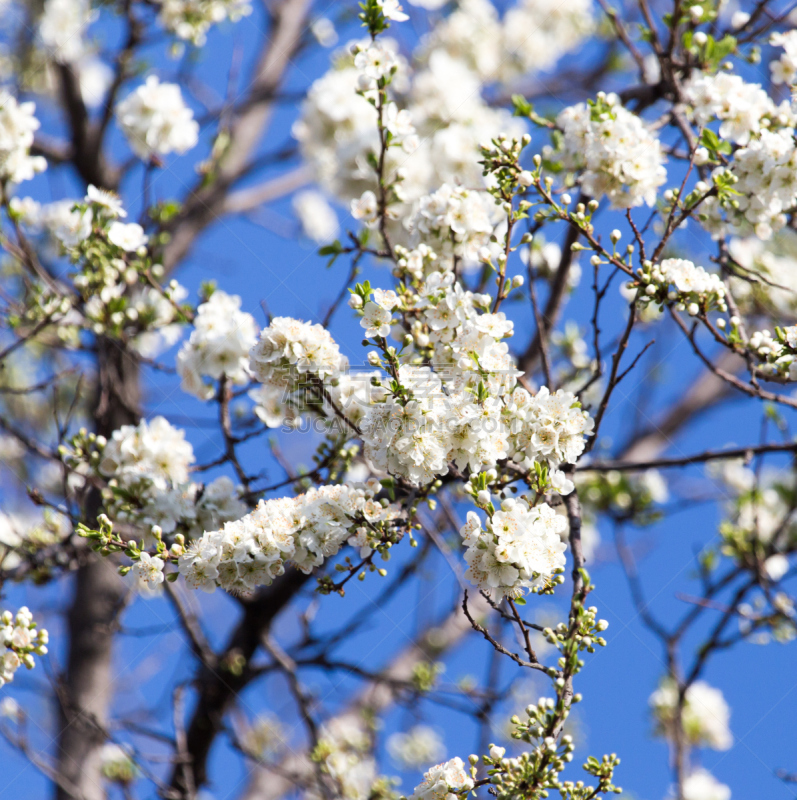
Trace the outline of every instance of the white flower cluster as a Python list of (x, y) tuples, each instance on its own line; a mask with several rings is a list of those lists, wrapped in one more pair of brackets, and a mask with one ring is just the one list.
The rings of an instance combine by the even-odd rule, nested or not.
[(168, 154), (172, 152), (183, 153), (197, 145), (199, 127), (193, 116), (192, 110), (185, 105), (178, 84), (160, 83), (158, 76), (150, 75), (145, 82), (119, 103), (116, 109), (116, 118), (132, 150), (143, 160), (147, 161), (155, 156)]
[(730, 788), (718, 781), (706, 769), (696, 769), (684, 778), (682, 796), (684, 800), (730, 800), (731, 794)]
[(792, 86), (797, 78), (797, 30), (788, 31), (774, 33), (770, 38), (770, 45), (783, 48), (784, 52), (778, 59), (770, 62), (772, 84)]
[(409, 244), (407, 231), (401, 222), (412, 214), (414, 202), (446, 183), (477, 189), (485, 184), (479, 161), (479, 145), (502, 132), (512, 135), (522, 135), (524, 125), (504, 110), (491, 109), (481, 98), (479, 79), (465, 63), (438, 48), (420, 71), (413, 74), (398, 53), (398, 45), (390, 38), (380, 37), (378, 50), (364, 43), (351, 43), (337, 55), (333, 68), (310, 87), (293, 131), (305, 160), (309, 163), (322, 187), (349, 207), (353, 203), (359, 219), (372, 222), (376, 209), (376, 177), (370, 158), (379, 153), (378, 114), (372, 103), (374, 78), (396, 68), (390, 87), (397, 92), (383, 110), (383, 123), (393, 136), (385, 160), (385, 177), (393, 186), (389, 214), (392, 222), (391, 237), (395, 244)]
[(597, 199), (606, 195), (614, 208), (632, 208), (644, 203), (651, 206), (655, 203), (658, 189), (666, 180), (665, 160), (661, 145), (640, 118), (622, 106), (617, 95), (600, 93), (595, 104), (580, 103), (565, 109), (557, 116), (556, 124), (564, 135), (562, 158), (563, 165), (570, 170), (583, 170), (580, 181), (585, 194)]
[(347, 368), (347, 362), (329, 332), (319, 324), (313, 324), (287, 317), (276, 317), (260, 333), (260, 338), (249, 351), (249, 369), (254, 378), (264, 385), (249, 393), (256, 403), (256, 414), (271, 427), (277, 427), (284, 422), (289, 423), (297, 421), (303, 398), (299, 397), (298, 413), (293, 394), (309, 388), (313, 381), (337, 378)]
[(464, 260), (466, 266), (478, 264), (480, 250), (488, 245), (494, 229), (491, 214), (495, 206), (493, 198), (485, 192), (473, 191), (461, 187), (444, 184), (437, 190), (417, 201), (415, 213), (407, 219), (406, 226), (410, 232), (416, 233), (425, 245), (432, 247), (439, 255), (456, 256)]
[(405, 769), (413, 769), (439, 760), (444, 757), (445, 751), (443, 741), (435, 729), (425, 725), (418, 725), (405, 732), (401, 732), (391, 735), (387, 742), (387, 749), (392, 759)]
[(766, 239), (786, 224), (786, 213), (797, 201), (797, 149), (792, 128), (786, 128), (774, 131), (763, 130), (758, 138), (751, 140), (747, 146), (737, 151), (732, 164), (732, 173), (738, 179), (733, 188), (740, 193), (738, 209), (729, 214), (729, 220), (736, 229), (744, 231), (752, 229), (759, 238)]
[[(696, 746), (705, 746), (715, 750), (726, 750), (731, 747), (733, 740), (729, 727), (730, 711), (720, 690), (714, 688), (702, 681), (694, 681), (686, 691), (681, 717), (682, 728), (688, 742)], [(665, 680), (660, 687), (650, 696), (650, 705), (657, 724), (657, 732), (673, 739), (675, 732), (674, 728), (678, 701), (678, 687), (672, 680)]]
[(489, 0), (463, 0), (451, 14), (442, 18), (424, 41), (425, 52), (438, 52), (442, 50), (462, 61), (484, 82), (509, 81), (527, 73), (549, 69), (567, 52), (572, 51), (593, 27), (591, 0), (569, 0), (559, 3), (552, 0), (524, 0), (508, 9), (500, 20), (496, 8)]
[[(232, 383), (240, 385), (249, 382), (248, 370), (249, 352), (257, 340), (257, 326), (253, 317), (249, 314), (240, 310), (241, 298), (216, 289), (207, 301), (198, 306), (190, 338), (179, 351), (176, 362), (178, 373), (181, 377), (183, 390), (201, 399), (210, 399), (214, 394), (215, 388), (212, 382), (226, 376)], [(211, 378), (211, 383), (204, 382), (203, 378)]]
[[(178, 340), (182, 330), (177, 305), (186, 295), (186, 290), (174, 280), (164, 290), (140, 283), (134, 256), (144, 253), (148, 238), (138, 223), (122, 223), (116, 218), (127, 217), (119, 196), (89, 185), (84, 200), (65, 200), (41, 206), (29, 197), (12, 199), (11, 207), (26, 227), (34, 231), (44, 230), (57, 240), (60, 246), (77, 260), (83, 259), (81, 252), (69, 253), (95, 232), (115, 249), (108, 258), (83, 261), (81, 270), (72, 279), (83, 298), (82, 306), (73, 296), (68, 301), (68, 311), (58, 329), (59, 335), (64, 342), (77, 342), (80, 329), (84, 328), (98, 334), (112, 331), (125, 337), (129, 345), (145, 358), (152, 358)], [(160, 265), (152, 265), (152, 273), (157, 275), (163, 271)]]
[(240, 519), (226, 523), (222, 529), (208, 532), (191, 543), (179, 560), (179, 570), (190, 587), (211, 593), (218, 585), (229, 591), (249, 592), (261, 585), (267, 585), (283, 573), (288, 562), (307, 574), (331, 557), (347, 542), (366, 554), (380, 542), (380, 538), (400, 513), (397, 507), (375, 500), (375, 495), (382, 489), (378, 481), (371, 481), (362, 486), (334, 485), (313, 488), (301, 495), (260, 501), (256, 509)]
[[(349, 716), (331, 720), (319, 730), (319, 752), (323, 755), (321, 763), (324, 771), (334, 779), (336, 788), (336, 797), (342, 800), (369, 800), (369, 798), (385, 796), (383, 791), (379, 791), (379, 785), (385, 783), (385, 778), (380, 779), (373, 753), (372, 737), (360, 720), (356, 720)], [(304, 796), (308, 800), (324, 800), (314, 789), (310, 789)]]
[[(581, 410), (574, 395), (566, 392), (551, 393), (544, 387), (534, 396), (516, 384), (518, 371), (504, 339), (512, 334), (513, 326), (503, 313), (483, 311), (491, 298), (464, 290), (451, 273), (431, 272), (415, 293), (405, 292), (401, 298), (402, 308), (413, 312), (412, 335), (417, 348), (426, 352), (434, 368), (400, 364), (397, 377), (406, 397), (386, 396), (384, 403), (374, 396), (362, 424), (366, 456), (376, 467), (416, 483), (426, 483), (448, 472), (451, 461), (460, 469), (489, 470), (506, 457), (530, 466), (533, 461), (542, 461), (555, 469), (562, 462), (573, 463), (584, 450), (584, 438), (592, 428), (592, 419)], [(389, 328), (393, 309), (400, 302), (397, 294), (377, 290), (374, 301), (366, 302), (362, 324), (368, 332), (383, 335)], [(564, 488), (557, 474), (551, 475), (557, 486)]]
[(695, 265), (692, 261), (678, 258), (663, 259), (658, 265), (647, 261), (638, 271), (640, 283), (644, 286), (644, 291), (640, 296), (640, 303), (645, 304), (655, 302), (662, 305), (666, 302), (675, 303), (677, 310), (686, 310), (693, 316), (713, 308), (723, 311), (728, 310), (725, 300), (726, 288), (719, 274), (707, 272), (703, 267)]
[(797, 306), (797, 263), (793, 254), (797, 251), (797, 235), (787, 229), (767, 244), (756, 237), (742, 239), (734, 238), (729, 243), (729, 254), (738, 267), (730, 278), (731, 291), (742, 313), (752, 312), (761, 306), (772, 312), (778, 317), (794, 317)]
[(564, 568), (566, 545), (560, 537), (567, 527), (567, 521), (546, 503), (531, 507), (523, 500), (507, 499), (502, 502), (500, 510), (492, 514), (483, 527), (478, 514), (470, 512), (460, 534), (467, 549), (464, 557), (469, 566), (466, 577), (483, 591), (495, 591), (499, 596), (519, 597), (528, 588), (538, 588), (545, 585), (556, 572)]
[(691, 80), (685, 89), (685, 99), (692, 106), (695, 122), (703, 128), (716, 119), (720, 121), (719, 134), (722, 138), (740, 145), (748, 144), (752, 136), (761, 132), (763, 119), (775, 113), (775, 107), (765, 90), (760, 85), (748, 83), (739, 76), (725, 71), (721, 71), (714, 75), (699, 74)]
[(4, 89), (0, 89), (0, 181), (14, 183), (32, 179), (35, 174), (46, 169), (46, 160), (40, 156), (31, 156), (29, 150), (34, 141), (34, 133), (41, 125), (34, 115), (35, 103), (31, 102), (18, 103), (15, 97)]
[(49, 57), (58, 63), (71, 64), (82, 59), (86, 52), (84, 37), (91, 23), (97, 19), (99, 13), (91, 7), (90, 0), (46, 0), (39, 24), (39, 37)]
[(750, 337), (748, 344), (749, 349), (761, 359), (760, 370), (765, 374), (797, 381), (797, 326), (776, 329), (775, 337), (766, 329), (754, 332)]
[(9, 611), (4, 611), (0, 617), (0, 641), (3, 647), (0, 659), (0, 687), (12, 681), (16, 670), (23, 665), (28, 669), (34, 669), (34, 655), (43, 655), (47, 653), (48, 633), (45, 629), (38, 629), (31, 613), (27, 607), (21, 607), (15, 616)]
[(462, 761), (458, 756), (446, 762), (434, 766), (425, 773), (422, 783), (417, 786), (408, 800), (458, 800), (459, 796), (473, 789), (474, 782)]
[(257, 380), (265, 384), (284, 387), (293, 384), (297, 373), (307, 373), (323, 378), (336, 374), (344, 363), (338, 347), (331, 335), (322, 325), (308, 323), (287, 317), (276, 317), (260, 334), (260, 338), (250, 350), (250, 369)]
[(248, 0), (160, 0), (160, 12), (158, 18), (161, 25), (181, 39), (190, 42), (196, 46), (202, 46), (206, 43), (207, 34), (211, 27), (226, 20), (234, 22), (252, 13), (252, 7)]
[(118, 521), (130, 520), (143, 525), (158, 525), (168, 534), (181, 525), (193, 532), (209, 529), (231, 519), (236, 519), (246, 512), (246, 507), (238, 497), (238, 489), (228, 477), (220, 476), (205, 487), (189, 480), (189, 468), (194, 460), (193, 447), (185, 439), (184, 432), (174, 427), (164, 417), (156, 417), (150, 421), (143, 420), (136, 426), (121, 426), (104, 445), (98, 465), (98, 472), (110, 481), (111, 495), (108, 505), (109, 514)]

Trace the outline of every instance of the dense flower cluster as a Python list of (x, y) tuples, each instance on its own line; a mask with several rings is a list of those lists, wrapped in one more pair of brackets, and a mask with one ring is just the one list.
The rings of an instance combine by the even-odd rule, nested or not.
[(446, 762), (432, 767), (424, 775), (423, 781), (415, 789), (409, 800), (453, 800), (473, 788), (474, 783), (463, 762), (458, 756)]
[(694, 118), (698, 125), (705, 126), (715, 120), (720, 120), (719, 134), (722, 138), (740, 145), (748, 144), (752, 136), (760, 133), (763, 119), (767, 116), (775, 113), (774, 105), (764, 89), (760, 85), (748, 83), (739, 76), (722, 71), (714, 75), (700, 74), (690, 81), (685, 92), (686, 99), (693, 108)]
[[(721, 691), (710, 686), (702, 681), (696, 681), (689, 686), (685, 695), (681, 716), (681, 724), (687, 741), (696, 746), (705, 746), (715, 750), (726, 750), (731, 747), (733, 740), (729, 727), (730, 712)], [(674, 729), (678, 700), (678, 686), (670, 680), (666, 680), (650, 697), (650, 703), (657, 725), (657, 732), (671, 739), (676, 735)]]
[(183, 390), (202, 399), (210, 399), (215, 391), (213, 383), (207, 383), (202, 378), (210, 378), (213, 382), (225, 376), (235, 384), (245, 384), (249, 378), (247, 369), (250, 351), (257, 341), (257, 328), (254, 318), (249, 314), (240, 310), (241, 298), (216, 289), (208, 299), (198, 307), (190, 338), (183, 346), (177, 356), (177, 371), (181, 378)]
[(47, 653), (48, 633), (45, 629), (38, 629), (31, 613), (27, 607), (22, 607), (15, 616), (9, 611), (4, 611), (0, 616), (0, 640), (2, 647), (0, 658), (0, 687), (12, 681), (16, 670), (23, 665), (28, 669), (34, 669), (34, 655), (43, 655)]
[(761, 359), (760, 370), (765, 374), (797, 381), (797, 325), (784, 328), (777, 328), (774, 337), (769, 330), (756, 331), (750, 337), (748, 344), (749, 349)]
[(491, 218), (495, 205), (493, 199), (484, 192), (470, 191), (464, 188), (443, 184), (438, 190), (417, 201), (415, 213), (407, 220), (407, 228), (412, 232), (418, 234), (425, 245), (431, 247), (440, 255), (453, 255), (463, 259), (466, 265), (478, 264), (480, 250), (488, 245), (495, 226)]
[(35, 106), (33, 102), (18, 103), (15, 97), (3, 88), (0, 92), (0, 181), (16, 183), (31, 179), (35, 173), (43, 171), (46, 167), (46, 160), (40, 156), (31, 156), (29, 150), (34, 141), (34, 133), (41, 125), (34, 115)]
[(723, 311), (727, 310), (725, 299), (726, 289), (721, 277), (717, 274), (708, 272), (703, 268), (686, 259), (668, 258), (657, 264), (647, 262), (638, 270), (639, 280), (644, 289), (639, 298), (642, 305), (653, 301), (661, 305), (667, 302), (674, 303), (679, 310), (686, 310), (693, 316), (713, 308)]
[(503, 19), (499, 19), (495, 6), (486, 0), (463, 0), (452, 13), (441, 19), (424, 42), (424, 50), (433, 53), (444, 51), (461, 60), (484, 82), (508, 81), (530, 72), (549, 69), (566, 53), (576, 47), (592, 28), (592, 4), (587, 0), (569, 0), (560, 4), (549, 0), (524, 0), (508, 8)]
[(506, 499), (501, 505), (501, 509), (492, 514), (483, 527), (478, 514), (469, 511), (467, 522), (459, 532), (466, 548), (465, 559), (469, 566), (466, 577), (482, 590), (495, 591), (500, 596), (518, 597), (528, 588), (538, 588), (547, 584), (555, 573), (564, 568), (566, 546), (559, 536), (567, 527), (566, 519), (545, 503), (531, 507), (523, 500)]
[(207, 34), (211, 27), (228, 19), (234, 22), (252, 13), (252, 7), (247, 0), (160, 0), (160, 10), (158, 18), (161, 24), (180, 39), (191, 42), (194, 46), (204, 46)]
[(116, 109), (117, 120), (133, 151), (143, 160), (148, 160), (154, 156), (165, 155), (174, 152), (183, 153), (197, 145), (199, 125), (193, 118), (193, 112), (184, 104), (178, 84), (160, 83), (158, 76), (150, 75), (145, 82), (119, 103)]
[(249, 393), (256, 403), (256, 413), (270, 428), (297, 421), (308, 400), (314, 400), (317, 407), (326, 398), (316, 384), (338, 378), (347, 366), (347, 360), (341, 354), (339, 348), (327, 330), (319, 324), (313, 324), (287, 317), (276, 317), (260, 333), (260, 338), (249, 351), (249, 369), (254, 378), (263, 385)]
[(380, 36), (378, 46), (366, 43), (351, 43), (336, 56), (332, 69), (310, 87), (293, 131), (304, 156), (322, 187), (348, 205), (354, 205), (358, 218), (371, 222), (375, 213), (376, 177), (370, 160), (379, 153), (378, 112), (371, 101), (375, 100), (373, 87), (376, 77), (390, 75), (391, 87), (396, 93), (382, 110), (382, 124), (391, 134), (391, 143), (385, 155), (385, 175), (392, 188), (388, 211), (391, 222), (391, 235), (397, 244), (409, 244), (409, 234), (402, 223), (412, 215), (416, 201), (447, 183), (477, 189), (485, 184), (479, 163), (479, 145), (502, 132), (512, 135), (522, 132), (522, 125), (504, 110), (491, 108), (481, 98), (479, 78), (465, 62), (438, 48), (414, 74), (399, 54), (396, 42)]
[(663, 165), (664, 157), (660, 142), (654, 137), (640, 118), (623, 107), (616, 95), (600, 93), (596, 102), (582, 103), (564, 109), (557, 117), (556, 123), (563, 135), (562, 163), (567, 169), (583, 171), (580, 180), (586, 194), (597, 199), (606, 195), (614, 208), (630, 208), (643, 204), (654, 205), (658, 189), (666, 180), (666, 171)]
[(797, 201), (797, 150), (792, 129), (786, 128), (772, 131), (764, 129), (758, 138), (751, 140), (747, 146), (737, 151), (732, 166), (732, 173), (736, 180), (733, 189), (741, 194), (738, 198), (738, 207), (728, 211), (728, 220), (735, 229), (743, 231), (753, 230), (760, 239), (768, 239), (774, 231), (781, 229), (786, 223), (786, 213)]
[(337, 552), (347, 542), (367, 553), (381, 542), (382, 536), (399, 514), (397, 507), (374, 499), (381, 487), (377, 480), (361, 486), (338, 485), (315, 488), (295, 497), (261, 501), (254, 511), (240, 519), (226, 523), (222, 529), (209, 532), (191, 543), (179, 561), (179, 569), (189, 586), (211, 592), (218, 586), (230, 591), (249, 592), (261, 585), (267, 585), (283, 573), (288, 562), (308, 574)]
[(209, 529), (231, 519), (237, 519), (247, 511), (238, 496), (238, 489), (228, 477), (220, 476), (206, 486), (190, 481), (189, 469), (194, 460), (193, 448), (185, 439), (184, 432), (175, 428), (163, 417), (156, 417), (150, 421), (143, 420), (136, 426), (127, 425), (118, 429), (107, 443), (99, 442), (102, 448), (97, 467), (100, 474), (110, 481), (106, 505), (114, 519), (122, 521), (130, 520), (145, 526), (157, 525), (167, 534), (182, 526), (194, 533)]
[(376, 467), (416, 483), (426, 483), (448, 472), (451, 461), (460, 469), (488, 470), (507, 457), (528, 465), (537, 460), (556, 468), (563, 462), (573, 463), (584, 450), (584, 437), (592, 430), (592, 422), (569, 392), (551, 393), (544, 387), (534, 396), (516, 384), (519, 373), (504, 338), (512, 335), (513, 325), (503, 314), (486, 311), (491, 298), (464, 290), (451, 273), (432, 272), (419, 284), (416, 292), (405, 292), (400, 299), (394, 292), (374, 292), (374, 301), (365, 302), (362, 323), (368, 336), (385, 335), (390, 329), (393, 309), (400, 305), (415, 312), (412, 335), (416, 348), (427, 353), (434, 368), (400, 364), (396, 378), (406, 396), (387, 395), (382, 403), (376, 397), (362, 424), (366, 456)]
[(261, 331), (259, 340), (250, 350), (250, 369), (257, 380), (265, 384), (285, 387), (292, 385), (300, 374), (311, 374), (320, 378), (329, 377), (339, 372), (344, 363), (339, 348), (327, 330), (319, 324), (311, 324), (287, 317), (275, 317), (270, 325)]

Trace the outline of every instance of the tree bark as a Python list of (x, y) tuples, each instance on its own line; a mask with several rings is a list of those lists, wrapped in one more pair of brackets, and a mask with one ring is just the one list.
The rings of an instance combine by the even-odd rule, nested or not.
[[(105, 793), (101, 772), (100, 751), (105, 741), (108, 717), (114, 686), (112, 663), (114, 634), (118, 617), (125, 603), (127, 590), (112, 560), (95, 557), (75, 573), (73, 598), (67, 616), (69, 642), (66, 670), (60, 681), (57, 768), (64, 785), (55, 787), (56, 800), (103, 800)], [(128, 356), (119, 343), (100, 339), (97, 346), (97, 391), (94, 414), (95, 431), (107, 437), (123, 424), (137, 424), (139, 417), (139, 371), (136, 361)], [(101, 495), (95, 490), (88, 495), (84, 516), (87, 523), (93, 525), (101, 508)]]

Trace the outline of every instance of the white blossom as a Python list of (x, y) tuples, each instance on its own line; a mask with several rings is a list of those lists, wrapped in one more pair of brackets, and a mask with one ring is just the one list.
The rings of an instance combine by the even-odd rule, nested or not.
[(92, 9), (89, 0), (46, 0), (43, 13), (39, 25), (39, 36), (49, 55), (57, 62), (69, 64), (80, 60), (85, 51), (84, 37), (90, 25), (98, 17), (98, 12)]
[(424, 780), (416, 787), (414, 792), (407, 800), (453, 800), (455, 794), (463, 793), (473, 788), (474, 784), (463, 762), (458, 756), (448, 761), (434, 766), (424, 774)]
[(465, 559), (469, 566), (466, 577), (480, 589), (514, 597), (522, 595), (525, 588), (540, 586), (565, 566), (565, 545), (560, 535), (567, 527), (567, 521), (546, 503), (531, 507), (523, 500), (503, 500), (501, 509), (488, 518), (483, 527), (476, 512), (469, 512), (466, 525), (459, 531), (466, 548)]
[[(380, 505), (373, 497), (382, 487), (375, 481), (363, 486), (334, 485), (314, 488), (296, 497), (261, 501), (255, 510), (237, 521), (227, 522), (221, 530), (207, 532), (189, 546), (179, 561), (179, 570), (190, 587), (212, 592), (217, 586), (233, 591), (248, 592), (261, 585), (267, 585), (284, 572), (285, 566), (289, 562), (307, 574), (332, 556), (348, 541), (361, 548), (375, 544), (374, 538), (382, 526), (388, 524), (398, 516), (397, 507)], [(367, 523), (369, 532), (363, 542), (358, 532)]]
[(337, 215), (322, 193), (312, 190), (307, 190), (296, 193), (293, 198), (292, 205), (301, 225), (303, 233), (314, 242), (320, 245), (329, 243), (337, 237), (339, 230), (339, 224)]
[(0, 180), (16, 183), (32, 179), (35, 173), (42, 172), (46, 167), (46, 160), (40, 156), (31, 156), (29, 150), (34, 141), (34, 133), (41, 125), (34, 115), (36, 105), (32, 102), (18, 103), (15, 97), (6, 90), (0, 89)]
[(211, 27), (226, 20), (234, 22), (252, 13), (252, 7), (248, 0), (158, 0), (160, 6), (159, 21), (161, 25), (181, 39), (190, 42), (196, 46), (203, 46), (206, 42), (207, 34)]
[(215, 382), (224, 375), (234, 384), (245, 384), (249, 379), (248, 370), (249, 352), (257, 340), (257, 328), (254, 318), (249, 314), (240, 310), (241, 298), (216, 289), (207, 301), (199, 305), (194, 320), (192, 334), (177, 355), (177, 370), (182, 380), (183, 390), (202, 399), (210, 399), (214, 393), (214, 384), (203, 381), (206, 377)]
[(600, 95), (597, 103), (592, 106), (582, 103), (567, 108), (558, 115), (556, 123), (564, 135), (563, 163), (568, 169), (582, 170), (581, 185), (589, 196), (599, 198), (606, 195), (614, 208), (630, 208), (645, 204), (652, 206), (655, 202), (658, 188), (666, 181), (665, 158), (659, 141), (652, 134), (640, 118), (620, 105), (616, 95)]
[(718, 781), (706, 769), (697, 769), (688, 774), (683, 781), (683, 789), (682, 794), (683, 800), (730, 800), (731, 794), (730, 788)]
[[(705, 746), (715, 750), (726, 750), (731, 747), (733, 740), (729, 727), (730, 712), (721, 691), (702, 681), (694, 681), (686, 691), (681, 716), (682, 728), (688, 742), (698, 746)], [(657, 722), (659, 731), (670, 738), (674, 736), (675, 715), (678, 699), (678, 688), (674, 682), (667, 680), (650, 696), (650, 704)]]
[(113, 244), (127, 252), (134, 252), (146, 245), (148, 238), (143, 229), (138, 223), (123, 223), (115, 221), (110, 224), (107, 233), (108, 240)]
[(193, 112), (184, 104), (179, 85), (160, 82), (157, 76), (150, 75), (145, 82), (119, 103), (116, 109), (116, 118), (132, 149), (142, 160), (149, 160), (152, 156), (168, 154), (172, 152), (183, 153), (195, 146), (198, 140), (198, 124), (193, 118)]

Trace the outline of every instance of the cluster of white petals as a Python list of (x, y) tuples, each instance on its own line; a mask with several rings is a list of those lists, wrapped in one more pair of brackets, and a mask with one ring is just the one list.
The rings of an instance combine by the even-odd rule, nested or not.
[(434, 766), (425, 773), (422, 783), (417, 786), (408, 800), (457, 800), (463, 794), (473, 789), (474, 783), (463, 762), (458, 756), (446, 762)]
[(774, 105), (764, 89), (758, 84), (747, 83), (740, 76), (723, 71), (713, 74), (699, 74), (691, 80), (685, 89), (685, 99), (692, 107), (696, 123), (701, 126), (706, 126), (715, 120), (720, 120), (719, 134), (722, 138), (740, 145), (746, 145), (753, 135), (760, 133), (763, 119), (775, 111)]
[(693, 316), (710, 308), (716, 308), (722, 311), (728, 310), (725, 300), (726, 288), (719, 274), (707, 272), (702, 266), (697, 266), (690, 260), (678, 258), (668, 258), (657, 264), (646, 263), (638, 272), (640, 282), (645, 289), (640, 296), (640, 303), (653, 302), (661, 303), (665, 300), (675, 303), (678, 310), (686, 310)]
[(345, 361), (330, 333), (321, 324), (313, 324), (287, 317), (274, 317), (269, 325), (260, 332), (260, 338), (250, 350), (250, 369), (255, 378), (262, 383), (274, 386), (285, 387), (292, 385), (301, 374), (310, 374), (319, 378), (331, 376), (339, 372)]
[(416, 233), (424, 244), (431, 247), (440, 255), (453, 255), (463, 259), (466, 265), (478, 264), (480, 250), (489, 244), (494, 227), (491, 215), (495, 207), (494, 199), (484, 192), (474, 191), (444, 183), (438, 190), (419, 199), (416, 204), (414, 214), (408, 218), (406, 225), (410, 232)]
[(15, 616), (9, 611), (4, 611), (0, 616), (0, 642), (3, 646), (0, 650), (0, 687), (12, 681), (15, 673), (22, 665), (31, 670), (34, 666), (34, 655), (43, 655), (47, 653), (48, 633), (45, 629), (39, 629), (34, 621), (33, 616), (27, 607), (21, 607)]
[(774, 338), (770, 331), (766, 329), (754, 332), (750, 337), (748, 344), (749, 349), (761, 359), (760, 371), (768, 375), (777, 376), (791, 380), (797, 380), (797, 326), (790, 326), (777, 329)]
[[(348, 715), (338, 718), (334, 718), (320, 728), (319, 735), (319, 752), (323, 755), (322, 764), (325, 772), (335, 781), (336, 797), (342, 800), (368, 800), (383, 794), (374, 788), (380, 778), (373, 752), (373, 737), (361, 720)], [(311, 788), (304, 794), (305, 800), (325, 800), (315, 788)]]
[(347, 542), (366, 554), (379, 543), (382, 534), (399, 514), (397, 507), (376, 500), (375, 496), (382, 488), (377, 480), (361, 486), (332, 485), (313, 488), (304, 494), (260, 502), (255, 510), (238, 520), (227, 522), (221, 530), (207, 532), (191, 543), (179, 560), (179, 570), (189, 586), (211, 592), (218, 586), (230, 591), (249, 592), (259, 586), (269, 584), (285, 571), (285, 565), (289, 562), (307, 574), (331, 557)]
[(240, 501), (238, 488), (227, 476), (221, 476), (204, 486), (189, 480), (189, 469), (194, 460), (193, 447), (185, 439), (184, 432), (172, 426), (165, 418), (158, 416), (149, 421), (143, 419), (137, 426), (127, 425), (116, 430), (104, 446), (98, 466), (99, 473), (110, 481), (112, 488), (121, 490), (120, 495), (109, 500), (109, 513), (119, 521), (131, 520), (142, 525), (159, 525), (166, 534), (181, 525), (193, 532), (207, 529), (231, 519), (236, 519), (246, 512), (246, 506)]
[(182, 40), (188, 41), (197, 46), (204, 46), (207, 34), (211, 27), (226, 20), (234, 22), (252, 13), (252, 7), (248, 0), (160, 0), (160, 10), (158, 18), (161, 25)]
[(774, 33), (770, 38), (771, 45), (783, 48), (784, 51), (777, 60), (770, 61), (770, 65), (772, 83), (776, 85), (784, 85), (792, 86), (797, 78), (797, 30)]
[(46, 160), (40, 156), (31, 156), (29, 150), (34, 141), (34, 133), (41, 125), (34, 115), (36, 105), (32, 102), (18, 103), (15, 97), (4, 89), (0, 89), (0, 181), (16, 183), (31, 179), (37, 173), (46, 169)]
[(730, 800), (731, 791), (728, 786), (719, 782), (706, 769), (698, 769), (691, 772), (683, 781), (682, 794), (683, 800)]
[(567, 527), (566, 519), (545, 503), (530, 507), (525, 500), (506, 499), (502, 502), (500, 510), (492, 514), (483, 525), (475, 512), (468, 512), (467, 522), (460, 531), (466, 550), (464, 557), (469, 566), (466, 577), (483, 591), (495, 591), (499, 596), (519, 597), (528, 588), (538, 588), (545, 585), (556, 572), (564, 568), (566, 545), (560, 537)]
[[(741, 311), (746, 313), (762, 306), (776, 313), (778, 317), (793, 316), (797, 306), (797, 262), (793, 254), (797, 246), (797, 236), (787, 229), (770, 242), (766, 243), (753, 236), (744, 239), (734, 238), (729, 243), (729, 254), (738, 267), (733, 269), (733, 274), (729, 279), (734, 298)], [(756, 281), (749, 280), (751, 276), (761, 277)]]
[(46, 0), (39, 24), (39, 37), (49, 57), (58, 63), (70, 64), (82, 60), (86, 51), (84, 37), (90, 25), (98, 16), (98, 12), (92, 8), (90, 0)]
[(767, 239), (786, 224), (786, 213), (797, 201), (797, 149), (792, 128), (784, 128), (779, 130), (763, 130), (758, 137), (736, 152), (732, 166), (732, 173), (738, 179), (733, 188), (740, 193), (738, 209), (728, 217), (735, 229), (743, 231), (754, 230), (756, 235), (762, 239)]
[[(393, 71), (391, 87), (397, 93), (382, 111), (384, 127), (391, 133), (391, 145), (385, 155), (385, 175), (396, 195), (388, 210), (391, 220), (406, 220), (414, 211), (414, 202), (446, 183), (477, 189), (485, 184), (479, 161), (479, 145), (502, 132), (521, 135), (524, 126), (505, 110), (491, 108), (482, 100), (480, 79), (465, 62), (438, 48), (417, 72), (413, 72), (399, 54), (396, 42), (381, 36), (377, 44), (351, 43), (335, 56), (333, 67), (310, 87), (293, 130), (303, 155), (321, 186), (348, 206), (353, 204), (358, 218), (370, 223), (375, 215), (376, 178), (370, 158), (379, 153), (378, 113), (373, 104), (375, 79)], [(405, 225), (395, 221), (391, 232), (394, 242), (409, 244)]]
[[(696, 746), (705, 746), (715, 750), (726, 750), (731, 747), (733, 740), (729, 727), (730, 711), (721, 691), (702, 681), (695, 681), (687, 689), (681, 714), (681, 724), (687, 741)], [(665, 680), (662, 684), (650, 697), (650, 705), (657, 724), (657, 731), (673, 740), (676, 732), (674, 727), (678, 702), (678, 686), (670, 680)]]
[(509, 7), (501, 20), (494, 4), (486, 0), (463, 0), (452, 13), (442, 18), (426, 38), (423, 45), (426, 52), (445, 52), (462, 61), (484, 82), (509, 81), (527, 73), (550, 69), (566, 53), (574, 49), (593, 27), (591, 0), (567, 0), (563, 3), (552, 0), (524, 0)]
[(156, 75), (150, 75), (145, 82), (119, 103), (116, 109), (116, 118), (132, 150), (144, 161), (158, 155), (164, 155), (174, 152), (183, 153), (197, 145), (199, 127), (190, 108), (185, 105), (178, 84), (161, 83)]
[[(216, 289), (207, 301), (199, 305), (194, 321), (191, 336), (178, 353), (176, 363), (183, 390), (201, 399), (209, 399), (214, 395), (215, 388), (212, 382), (226, 376), (232, 383), (240, 385), (248, 382), (249, 351), (257, 342), (257, 326), (253, 316), (240, 310), (241, 298)], [(211, 378), (211, 383), (205, 382), (203, 378)]]
[(614, 208), (631, 208), (643, 204), (654, 205), (658, 189), (666, 180), (665, 159), (661, 144), (649, 130), (643, 120), (623, 107), (616, 95), (600, 93), (594, 105), (582, 103), (566, 108), (557, 116), (556, 123), (564, 135), (562, 161), (565, 168), (583, 171), (580, 179), (581, 185), (586, 194), (593, 198), (608, 197)]

